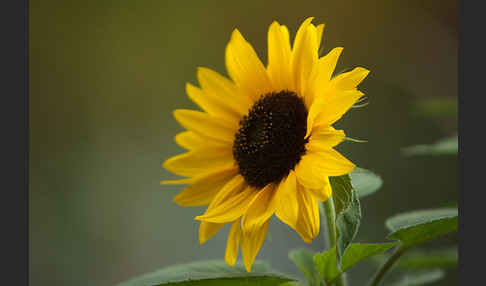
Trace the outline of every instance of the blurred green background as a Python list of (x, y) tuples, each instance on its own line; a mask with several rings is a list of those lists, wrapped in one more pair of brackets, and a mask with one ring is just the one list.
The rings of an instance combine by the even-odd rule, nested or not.
[[(403, 157), (400, 148), (416, 144), (431, 143), (442, 137), (456, 133), (457, 120), (454, 116), (432, 117), (416, 111), (417, 99), (442, 98), (457, 99), (457, 5), (456, 1), (199, 1), (35, 1), (30, 3), (30, 285), (111, 285), (137, 275), (173, 264), (209, 258), (224, 258), (227, 226), (202, 247), (197, 240), (198, 225), (192, 218), (203, 212), (203, 208), (182, 208), (171, 201), (180, 188), (176, 186), (159, 186), (160, 179), (176, 178), (160, 166), (163, 161), (182, 151), (173, 141), (174, 135), (183, 129), (172, 118), (172, 109), (196, 107), (185, 95), (185, 82), (196, 83), (196, 66), (207, 66), (225, 75), (224, 51), (232, 30), (237, 27), (253, 45), (262, 60), (266, 62), (266, 32), (273, 19), (287, 25), (293, 36), (305, 17), (315, 16), (314, 23), (326, 23), (323, 42), (325, 53), (337, 46), (345, 47), (336, 71), (361, 65), (372, 71), (360, 87), (369, 97), (370, 104), (364, 108), (351, 110), (338, 124), (351, 137), (370, 140), (368, 144), (344, 143), (338, 148), (360, 167), (371, 169), (382, 176), (385, 185), (376, 194), (362, 199), (363, 218), (357, 242), (385, 242), (384, 219), (401, 211), (456, 204), (458, 193), (457, 156), (423, 157)], [(321, 250), (324, 243), (321, 236), (308, 246), (288, 227), (273, 218), (269, 235), (258, 258), (269, 261), (272, 266), (284, 272), (299, 275), (298, 270), (287, 257), (288, 250), (297, 246)], [(350, 281), (358, 286), (373, 270), (371, 265), (361, 264), (350, 272)], [(450, 271), (445, 280), (433, 285), (457, 285), (457, 271)], [(438, 241), (446, 245), (457, 240), (453, 237)]]

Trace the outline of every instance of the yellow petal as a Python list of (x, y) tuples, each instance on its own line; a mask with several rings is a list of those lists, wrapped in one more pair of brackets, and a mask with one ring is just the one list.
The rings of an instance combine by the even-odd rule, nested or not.
[(345, 91), (339, 90), (329, 90), (333, 94), (328, 97), (319, 97), (313, 102), (309, 111), (307, 119), (307, 130), (306, 137), (309, 136), (313, 128), (323, 125), (331, 125), (342, 117), (351, 107), (357, 100), (361, 98), (364, 94), (358, 90), (349, 90)]
[(222, 223), (213, 223), (201, 221), (199, 228), (199, 240), (200, 244), (203, 244), (219, 231), (224, 224)]
[[(225, 187), (219, 192), (233, 192), (234, 195), (229, 196), (223, 201), (222, 201), (217, 205), (213, 207), (210, 205), (204, 214), (200, 216), (195, 217), (196, 220), (212, 222), (219, 223), (231, 222), (242, 216), (247, 210), (250, 203), (256, 194), (255, 190), (251, 187), (248, 187), (242, 191), (234, 194), (234, 188), (241, 188), (243, 184), (235, 184), (230, 181), (227, 185), (230, 185), (230, 188)], [(229, 191), (224, 189), (230, 189)]]
[(205, 93), (215, 96), (220, 97), (227, 100), (227, 104), (235, 111), (242, 115), (246, 115), (246, 114), (252, 105), (252, 102), (248, 96), (242, 94), (233, 82), (216, 72), (208, 68), (199, 67), (197, 71), (197, 77), (200, 84)]
[(290, 73), (290, 68), (291, 50), (288, 35), (281, 27), (278, 22), (274, 21), (271, 25), (268, 32), (268, 72), (276, 91), (279, 91), (287, 89), (292, 89), (292, 85), (290, 83), (291, 78)]
[(182, 206), (197, 206), (208, 205), (225, 184), (229, 182), (238, 172), (237, 168), (233, 166), (233, 167), (214, 172), (200, 176), (195, 177), (190, 179), (189, 186), (187, 187), (174, 197), (173, 201)]
[(316, 152), (309, 151), (303, 156), (295, 168), (295, 173), (296, 173), (298, 182), (308, 189), (321, 190), (326, 184), (325, 178), (328, 176), (338, 176), (347, 174), (354, 169), (355, 165), (348, 160), (338, 152), (333, 149)]
[(297, 231), (302, 238), (305, 242), (310, 243), (319, 233), (320, 226), (320, 222), (318, 204), (318, 200), (313, 195), (302, 188), (302, 186), (299, 186), (297, 197), (299, 205), (299, 216), (297, 226)]
[(302, 35), (298, 41), (296, 40), (292, 54), (292, 59), (291, 64), (294, 75), (295, 86), (298, 94), (304, 97), (304, 101), (307, 103), (305, 95), (305, 90), (306, 82), (318, 60), (318, 53), (316, 45), (317, 44), (316, 35), (316, 30), (315, 25), (309, 24)]
[(240, 219), (237, 219), (237, 220), (233, 222), (228, 236), (226, 249), (225, 256), (225, 260), (228, 265), (232, 267), (233, 267), (237, 259), (238, 255), (238, 250), (240, 238), (241, 234)]
[(261, 227), (275, 212), (277, 208), (278, 204), (278, 195), (277, 188), (273, 184), (269, 184), (260, 190), (251, 203), (246, 213), (242, 222), (242, 228), (244, 232), (252, 231), (252, 229), (257, 229)]
[(366, 69), (361, 67), (356, 67), (358, 68), (355, 68), (351, 71), (337, 75), (336, 77), (332, 79), (331, 84), (335, 89), (350, 90), (355, 89), (359, 83), (361, 83), (364, 78), (369, 74), (369, 70)]
[(212, 94), (207, 93), (191, 84), (187, 82), (186, 87), (186, 92), (191, 100), (199, 106), (205, 111), (212, 115), (218, 116), (223, 118), (233, 124), (237, 125), (242, 116), (237, 110), (233, 108), (231, 102), (234, 98), (225, 97), (219, 96)]
[(206, 211), (213, 209), (218, 206), (223, 202), (234, 196), (244, 190), (247, 186), (246, 182), (245, 184), (245, 179), (239, 174), (238, 174), (233, 178), (226, 184), (223, 187), (212, 200)]
[(339, 176), (347, 174), (351, 172), (355, 167), (355, 165), (337, 151), (333, 149), (324, 150), (314, 153), (319, 156), (319, 161), (325, 162), (326, 167), (321, 170), (330, 176)]
[(325, 24), (321, 24), (316, 27), (316, 34), (317, 44), (317, 48), (319, 49), (321, 45), (323, 34), (325, 26)]
[(310, 192), (320, 201), (326, 201), (331, 197), (332, 193), (332, 189), (329, 181), (329, 177), (324, 177), (324, 186), (320, 189), (305, 189)]
[(161, 165), (168, 170), (178, 175), (189, 177), (195, 176), (226, 168), (230, 168), (235, 164), (233, 157), (231, 148), (226, 147), (207, 147), (187, 152), (170, 158)]
[(280, 220), (288, 225), (295, 230), (298, 218), (298, 207), (299, 207), (296, 195), (297, 191), (297, 185), (295, 172), (291, 170), (286, 178), (280, 183), (278, 193), (279, 191), (278, 200), (279, 203), (276, 211), (276, 215)]
[(194, 177), (189, 178), (180, 179), (172, 180), (164, 180), (160, 182), (160, 185), (177, 185), (190, 184), (194, 182)]
[(175, 140), (178, 145), (188, 150), (193, 150), (200, 149), (206, 147), (213, 147), (217, 148), (219, 147), (223, 148), (225, 146), (229, 146), (228, 144), (220, 141), (213, 140), (213, 139), (191, 131), (186, 131), (179, 133), (175, 136)]
[(306, 145), (306, 150), (313, 151), (317, 151), (326, 150), (331, 148), (337, 145), (342, 142), (345, 138), (345, 134), (343, 130), (337, 130), (330, 126), (320, 126), (313, 129), (311, 136), (309, 137), (309, 141)]
[(309, 17), (305, 19), (299, 28), (297, 32), (294, 41), (293, 48), (294, 50), (297, 44), (297, 43), (301, 41), (304, 34), (307, 28), (311, 23), (314, 18), (315, 17)]
[(287, 42), (290, 43), (290, 37), (288, 28), (284, 25), (282, 25), (280, 26), (281, 32), (284, 38), (284, 42), (287, 43)]
[(179, 109), (174, 111), (174, 116), (177, 121), (184, 127), (189, 130), (203, 135), (214, 139), (215, 140), (226, 142), (232, 144), (234, 139), (234, 135), (238, 129), (238, 125), (229, 123), (226, 120), (201, 112), (190, 110)]
[(331, 50), (328, 54), (319, 59), (318, 67), (318, 71), (320, 76), (319, 79), (323, 81), (329, 81), (331, 78), (332, 74), (333, 74), (339, 58), (343, 50), (343, 47), (336, 47)]
[(316, 127), (324, 125), (330, 125), (334, 123), (340, 119), (344, 115), (364, 94), (358, 90), (350, 90), (348, 91), (340, 92), (334, 97), (328, 101), (315, 118), (314, 125), (313, 127)]
[(269, 218), (262, 226), (249, 232), (242, 232), (241, 245), (241, 249), (245, 267), (248, 272), (250, 272), (255, 259), (265, 239), (269, 224), (270, 220)]
[(306, 89), (306, 95), (308, 98), (308, 103), (312, 104), (316, 97), (323, 97), (328, 94), (327, 90), (328, 90), (330, 84), (330, 80), (340, 55), (342, 52), (343, 48), (337, 47), (332, 50), (326, 55), (318, 60), (317, 64), (310, 77), (308, 81), (308, 85)]
[(226, 48), (226, 53), (225, 57), (227, 72), (236, 84), (238, 86), (244, 89), (253, 100), (257, 100), (262, 95), (266, 94), (272, 90), (271, 82), (264, 66), (258, 57), (253, 48), (243, 37), (239, 31), (236, 28), (231, 35), (231, 39)]

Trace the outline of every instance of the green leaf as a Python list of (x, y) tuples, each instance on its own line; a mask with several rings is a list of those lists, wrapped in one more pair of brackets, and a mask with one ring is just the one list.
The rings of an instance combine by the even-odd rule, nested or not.
[(280, 286), (307, 286), (307, 284), (304, 284), (298, 281), (288, 281), (290, 282), (285, 282), (281, 284), (278, 285)]
[(330, 177), (329, 178), (332, 190), (332, 197), (335, 207), (336, 214), (340, 214), (350, 204), (352, 197), (352, 191), (353, 187), (351, 183), (350, 175), (342, 175), (344, 176)]
[(329, 285), (344, 272), (352, 267), (359, 262), (367, 258), (377, 254), (382, 253), (397, 244), (395, 241), (391, 243), (371, 244), (364, 244), (354, 243), (349, 246), (342, 259), (342, 266), (340, 271), (338, 268), (336, 257), (336, 247), (322, 253), (317, 253), (314, 257), (314, 262), (322, 278)]
[(458, 211), (454, 208), (443, 208), (439, 209), (425, 210), (416, 211), (400, 214), (388, 219), (386, 222), (386, 226), (391, 232), (387, 238), (399, 240), (403, 243), (403, 248), (408, 248), (426, 241), (432, 239), (450, 232), (456, 231), (458, 226)]
[(260, 261), (256, 261), (253, 266), (252, 270), (249, 274), (241, 263), (237, 263), (233, 268), (226, 265), (224, 261), (218, 260), (208, 260), (172, 266), (131, 279), (118, 285), (119, 286), (145, 286), (168, 285), (181, 286), (212, 285), (247, 285), (252, 284), (265, 286), (276, 285), (294, 280), (293, 278), (284, 277), (282, 274), (271, 269), (264, 263)]
[(355, 237), (358, 231), (360, 225), (361, 215), (361, 211), (359, 199), (356, 191), (352, 190), (351, 195), (351, 202), (342, 212), (337, 215), (336, 220), (336, 226), (338, 231), (337, 244), (337, 258), (339, 263), (341, 262), (341, 258), (348, 247)]
[(391, 231), (395, 232), (401, 229), (406, 228), (413, 226), (423, 224), (432, 221), (439, 220), (445, 218), (452, 218), (457, 217), (459, 211), (455, 208), (439, 208), (437, 209), (433, 209), (419, 210), (407, 212), (399, 214), (387, 219), (385, 223), (387, 228)]
[(402, 153), (407, 156), (420, 155), (441, 155), (458, 154), (458, 138), (459, 137), (455, 136), (444, 138), (432, 144), (427, 145), (427, 144), (416, 145), (404, 148), (402, 148)]
[(289, 259), (294, 262), (305, 277), (309, 283), (309, 285), (314, 286), (314, 285), (319, 286), (320, 284), (320, 277), (318, 272), (314, 264), (313, 259), (314, 253), (311, 251), (303, 249), (297, 249), (289, 251)]
[[(450, 247), (452, 248), (429, 250), (408, 250), (399, 260), (395, 265), (399, 269), (410, 271), (415, 271), (436, 269), (440, 268), (441, 269), (453, 268), (457, 267), (458, 256), (457, 247)], [(378, 266), (384, 264), (389, 258), (386, 254), (380, 254), (382, 255), (377, 255), (372, 258), (372, 262)]]
[(392, 285), (393, 286), (418, 286), (433, 283), (443, 278), (445, 274), (443, 270), (437, 269), (435, 269), (430, 271), (424, 272), (411, 272), (407, 274), (400, 280)]
[(334, 247), (329, 250), (314, 255), (314, 263), (316, 266), (322, 279), (326, 282), (326, 286), (331, 281), (338, 277), (342, 272), (342, 268), (339, 270), (336, 257), (336, 247)]
[(422, 270), (440, 268), (452, 268), (457, 266), (458, 256), (458, 251), (456, 247), (438, 250), (419, 250), (411, 251), (402, 256), (401, 260), (397, 263), (397, 267), (409, 270)]
[(346, 249), (355, 237), (359, 228), (361, 217), (361, 210), (358, 196), (352, 185), (350, 175), (342, 175), (344, 176), (330, 177), (330, 181), (333, 192), (331, 198), (334, 202), (336, 214), (336, 226), (338, 234), (337, 239), (337, 259), (340, 264), (341, 258)]
[[(225, 286), (229, 285), (236, 286), (246, 286), (250, 285), (267, 286), (279, 286), (286, 281), (276, 277), (266, 276), (262, 276), (258, 277), (245, 277), (223, 278), (207, 279), (195, 280), (191, 280), (171, 283), (157, 284), (135, 284), (137, 285), (144, 286), (148, 285), (153, 286), (201, 286)], [(295, 285), (294, 283), (289, 285)]]
[(357, 192), (360, 198), (372, 194), (382, 187), (383, 182), (381, 177), (370, 171), (366, 169), (356, 167), (350, 174), (351, 182), (352, 186)]
[(397, 244), (395, 241), (390, 243), (371, 243), (367, 244), (355, 243), (351, 244), (347, 250), (343, 258), (343, 263), (342, 269), (345, 271), (350, 268), (355, 264), (371, 256), (384, 252)]

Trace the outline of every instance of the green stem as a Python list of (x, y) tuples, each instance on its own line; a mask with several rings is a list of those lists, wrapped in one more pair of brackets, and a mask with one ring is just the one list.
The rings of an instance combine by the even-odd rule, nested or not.
[[(337, 239), (336, 216), (336, 214), (333, 199), (331, 198), (326, 201), (323, 204), (324, 211), (326, 220), (326, 226), (325, 231), (327, 247), (330, 249), (336, 247)], [(345, 275), (343, 273), (336, 279), (335, 284), (337, 286), (346, 286), (347, 284)]]
[(381, 281), (384, 277), (386, 273), (390, 270), (394, 263), (398, 261), (398, 259), (402, 256), (406, 249), (401, 246), (397, 248), (390, 258), (382, 266), (376, 273), (374, 277), (369, 284), (369, 286), (378, 286)]
[(325, 231), (327, 247), (330, 249), (334, 247), (336, 245), (337, 239), (336, 222), (335, 224), (336, 219), (336, 215), (335, 210), (334, 203), (332, 198), (331, 198), (324, 202), (323, 201), (323, 205), (326, 221), (326, 233)]

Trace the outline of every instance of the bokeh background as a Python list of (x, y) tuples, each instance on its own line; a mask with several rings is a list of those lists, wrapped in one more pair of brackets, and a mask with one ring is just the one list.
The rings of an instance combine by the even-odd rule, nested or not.
[[(345, 47), (337, 71), (359, 65), (372, 71), (360, 87), (369, 97), (370, 105), (351, 111), (338, 123), (351, 137), (370, 140), (368, 144), (344, 143), (338, 148), (360, 167), (371, 169), (382, 176), (385, 186), (375, 194), (362, 199), (363, 218), (357, 242), (385, 242), (384, 219), (405, 210), (455, 205), (458, 194), (457, 156), (405, 157), (399, 152), (402, 147), (431, 142), (456, 132), (457, 120), (454, 116), (438, 117), (428, 116), (417, 110), (417, 100), (433, 98), (457, 99), (457, 2), (448, 0), (396, 1), (82, 1), (31, 0), (30, 7), (30, 285), (112, 285), (137, 275), (174, 264), (209, 258), (223, 258), (228, 228), (224, 228), (206, 244), (199, 245), (197, 237), (198, 224), (192, 218), (203, 212), (203, 208), (182, 208), (171, 201), (180, 188), (176, 186), (159, 186), (160, 180), (176, 178), (160, 166), (163, 161), (182, 151), (173, 141), (174, 135), (183, 129), (172, 118), (172, 109), (196, 107), (185, 95), (185, 82), (196, 83), (196, 67), (205, 66), (225, 74), (224, 51), (232, 30), (237, 27), (254, 46), (261, 59), (266, 62), (266, 32), (273, 19), (287, 25), (293, 36), (305, 17), (315, 16), (314, 23), (326, 23), (323, 42), (325, 53), (337, 46)], [(320, 237), (308, 246), (289, 227), (272, 219), (270, 233), (257, 259), (267, 260), (275, 268), (291, 274), (300, 275), (297, 269), (287, 257), (288, 249), (299, 247), (321, 250), (325, 241)], [(358, 286), (373, 270), (371, 265), (364, 263), (351, 271), (349, 280)], [(448, 271), (446, 279), (433, 285), (457, 285), (457, 272)], [(436, 242), (445, 246), (457, 240), (454, 236)]]

